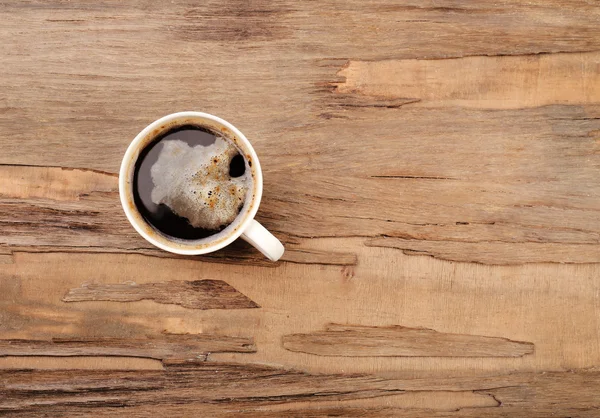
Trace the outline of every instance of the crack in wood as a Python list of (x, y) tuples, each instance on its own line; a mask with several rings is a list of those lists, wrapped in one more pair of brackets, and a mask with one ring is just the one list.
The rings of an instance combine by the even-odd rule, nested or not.
[(372, 175), (371, 178), (378, 178), (401, 179), (417, 179), (438, 180), (457, 180), (456, 178), (437, 176), (428, 176), (408, 175)]
[(259, 308), (259, 305), (222, 280), (207, 280), (183, 281), (175, 281), (156, 283), (146, 283), (138, 284), (134, 283), (106, 284), (87, 283), (78, 288), (72, 289), (61, 299), (65, 302), (104, 301), (123, 302), (128, 302), (146, 300), (151, 300), (158, 303), (179, 305), (191, 309), (238, 309)]
[(500, 337), (492, 337), (477, 335), (445, 333), (425, 328), (412, 328), (400, 326), (372, 326), (329, 324), (324, 331), (316, 331), (308, 333), (284, 335), (282, 339), (283, 347), (289, 351), (300, 352), (323, 356), (360, 357), (520, 357), (534, 353), (534, 344), (529, 342), (516, 341)]
[(14, 255), (12, 251), (6, 247), (0, 246), (0, 264), (10, 264), (14, 263)]
[(580, 264), (589, 263), (599, 263), (598, 243), (581, 243), (557, 244), (541, 242), (497, 241), (482, 240), (478, 241), (419, 240), (409, 236), (402, 237), (382, 236), (378, 238), (370, 239), (365, 242), (365, 246), (397, 249), (408, 255), (428, 256), (444, 260), (458, 262), (466, 262), (489, 265), (517, 265), (529, 263), (576, 263)]
[[(558, 49), (542, 51), (537, 51), (525, 53), (518, 53), (520, 52), (512, 53), (508, 52), (504, 53), (476, 54), (468, 54), (452, 55), (440, 57), (419, 57), (413, 59), (417, 60), (429, 61), (446, 60), (453, 60), (465, 58), (474, 58), (481, 57), (485, 58), (502, 57), (533, 57), (546, 55), (565, 54), (576, 54), (574, 55), (589, 53), (599, 53), (600, 49), (595, 48), (591, 49), (585, 49), (573, 51), (574, 50)], [(369, 62), (382, 61), (380, 60), (365, 60)], [(399, 60), (403, 58), (395, 58)], [(353, 60), (359, 60), (358, 58)]]
[(398, 109), (402, 107), (410, 104), (417, 103), (421, 101), (421, 99), (399, 99), (395, 100), (375, 101), (373, 99), (360, 101), (355, 98), (353, 103), (344, 102), (342, 103), (337, 103), (337, 107), (360, 108), (377, 108), (394, 109)]
[(73, 167), (57, 165), (49, 165), (45, 164), (41, 165), (32, 164), (16, 163), (0, 163), (0, 167), (24, 167), (28, 168), (53, 169), (58, 169), (68, 171), (74, 171), (87, 172), (99, 174), (108, 176), (118, 178), (119, 174), (117, 173), (97, 169), (82, 167)]
[(9, 247), (12, 253), (45, 254), (75, 253), (88, 254), (135, 254), (143, 256), (161, 258), (170, 258), (210, 262), (230, 264), (244, 263), (250, 265), (272, 268), (276, 268), (282, 262), (297, 264), (329, 266), (353, 266), (357, 264), (357, 254), (349, 252), (334, 252), (312, 249), (304, 249), (300, 246), (296, 248), (286, 246), (286, 252), (278, 264), (266, 260), (258, 254), (228, 254), (226, 248), (225, 253), (221, 252), (196, 256), (187, 256), (170, 253), (151, 247), (114, 248), (103, 246), (41, 246), (37, 245), (28, 247), (14, 246)]
[(227, 336), (208, 334), (170, 334), (166, 333), (158, 337), (138, 338), (101, 338), (61, 337), (48, 340), (0, 339), (0, 357), (13, 356), (43, 356), (58, 357), (91, 356), (95, 357), (104, 356), (150, 358), (164, 361), (169, 360), (196, 361), (200, 358), (203, 362), (210, 353), (252, 353), (257, 351), (252, 338)]

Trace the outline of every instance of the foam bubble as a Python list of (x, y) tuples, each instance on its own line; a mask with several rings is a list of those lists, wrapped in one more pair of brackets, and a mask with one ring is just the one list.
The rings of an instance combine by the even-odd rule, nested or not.
[(232, 158), (240, 153), (234, 144), (218, 136), (215, 142), (208, 146), (199, 145), (191, 147), (183, 141), (175, 139), (163, 141), (163, 146), (157, 160), (151, 168), (151, 175), (154, 186), (150, 197), (155, 204), (165, 204), (178, 215), (187, 219), (193, 227), (215, 230), (234, 221), (248, 193), (250, 180), (249, 169), (240, 177), (232, 178), (229, 174), (229, 166)]

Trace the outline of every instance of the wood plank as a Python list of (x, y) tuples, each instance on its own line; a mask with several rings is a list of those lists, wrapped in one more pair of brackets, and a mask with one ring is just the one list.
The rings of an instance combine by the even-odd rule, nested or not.
[[(118, 411), (129, 416), (142, 416), (160, 405), (162, 413), (176, 413), (183, 416), (200, 413), (212, 416), (328, 416), (334, 413), (339, 416), (429, 416), (442, 417), (465, 416), (504, 416), (525, 413), (529, 416), (565, 415), (592, 416), (600, 405), (597, 394), (600, 389), (600, 377), (597, 371), (578, 370), (570, 372), (518, 373), (477, 378), (407, 379), (388, 379), (365, 375), (340, 375), (334, 374), (316, 375), (265, 366), (204, 362), (171, 366), (165, 371), (19, 371), (1, 372), (0, 405), (1, 410), (14, 416), (62, 416), (93, 412), (95, 416), (108, 416)], [(394, 402), (385, 406), (359, 407), (352, 401), (374, 399), (385, 402), (388, 397), (405, 394), (410, 395), (417, 391), (430, 402), (442, 395), (447, 398), (476, 394), (488, 402), (483, 402), (475, 396), (467, 397), (468, 402), (453, 410), (444, 410), (434, 403), (416, 409)]]
[[(600, 127), (597, 107), (550, 106), (517, 111), (507, 110), (493, 112), (467, 109), (363, 109), (352, 127), (339, 119), (328, 120), (327, 130), (334, 129), (345, 137), (348, 145), (337, 152), (328, 144), (326, 132), (317, 127), (310, 133), (323, 149), (306, 167), (280, 171), (266, 189), (258, 219), (282, 238), (289, 249), (286, 259), (293, 262), (350, 265), (356, 262), (352, 251), (341, 254), (331, 250), (321, 253), (307, 251), (307, 238), (318, 236), (385, 236), (418, 241), (411, 245), (413, 251), (425, 251), (447, 241), (454, 254), (431, 250), (426, 253), (448, 259), (499, 264), (548, 261), (579, 263), (598, 262), (600, 231), (594, 225), (599, 210), (595, 177), (598, 156), (596, 134)], [(28, 251), (51, 251), (63, 248), (83, 251), (134, 252), (163, 256), (169, 255), (156, 250), (139, 237), (126, 221), (115, 193), (93, 193), (73, 200), (24, 199), (9, 195), (0, 200), (1, 243)], [(214, 261), (266, 263), (259, 254), (242, 244), (210, 256)], [(374, 154), (361, 152), (360, 139), (351, 133), (357, 127), (379, 139)], [(302, 144), (275, 158), (282, 163), (287, 159), (306, 160), (312, 152)], [(424, 136), (418, 147), (402, 148), (411, 142), (414, 134)], [(352, 167), (365, 167), (362, 171), (341, 175), (335, 174)], [(535, 249), (542, 244), (553, 251), (547, 256)], [(492, 261), (473, 252), (474, 245), (480, 252), (491, 254)], [(425, 135), (421, 126), (441, 126)], [(13, 173), (2, 180), (9, 184), (17, 175)], [(64, 171), (64, 176), (79, 176), (79, 172)], [(33, 189), (36, 177), (27, 176)], [(372, 212), (373, 202), (378, 202), (376, 215)], [(296, 180), (291, 184), (287, 177), (293, 173)], [(81, 187), (71, 180), (75, 190)], [(481, 147), (482, 135), (486, 146)]]
[(191, 309), (236, 309), (259, 308), (260, 306), (222, 280), (206, 280), (176, 281), (138, 284), (131, 282), (116, 284), (105, 284), (87, 283), (77, 288), (70, 289), (62, 299), (65, 302), (102, 301), (129, 302), (130, 301), (151, 300), (158, 303), (179, 305)]
[[(240, 336), (252, 336), (260, 350), (252, 355), (252, 361), (319, 373), (404, 373), (409, 376), (427, 374), (496, 373), (511, 370), (557, 370), (594, 367), (600, 360), (597, 312), (600, 308), (598, 289), (599, 264), (533, 264), (499, 266), (441, 261), (428, 257), (408, 256), (394, 249), (362, 246), (362, 238), (348, 239), (313, 239), (310, 244), (317, 249), (358, 250), (357, 266), (347, 267), (288, 263), (270, 267), (118, 254), (15, 253), (14, 264), (4, 265), (0, 272), (0, 330), (4, 339), (49, 340), (56, 337), (140, 339), (149, 336), (159, 338), (163, 332)], [(351, 324), (366, 324), (384, 328), (394, 324), (433, 329), (441, 333), (479, 335), (535, 343), (535, 354), (512, 358), (392, 357), (381, 358), (361, 357), (327, 357), (288, 351), (282, 345), (282, 336), (292, 334), (305, 334), (320, 330), (329, 322)], [(107, 301), (68, 303), (61, 301), (65, 294), (85, 281), (116, 285), (128, 279), (140, 284), (172, 281), (175, 274), (179, 280), (192, 281), (208, 277), (226, 282), (262, 307), (258, 309), (211, 310), (188, 309), (177, 305), (164, 305), (149, 301), (118, 303)], [(224, 353), (211, 355), (215, 360), (243, 362), (246, 356)], [(52, 361), (53, 367), (64, 368), (72, 364)], [(33, 368), (38, 362), (31, 359), (28, 363), (18, 362)]]
[[(438, 5), (405, 0), (392, 6), (383, 1), (324, 6), (318, 11), (286, 1), (249, 7), (230, 0), (220, 5), (217, 13), (209, 4), (191, 5), (183, 1), (164, 6), (119, 5), (117, 18), (102, 8), (57, 4), (51, 9), (36, 2), (7, 6), (0, 62), (10, 70), (0, 83), (8, 98), (0, 117), (2, 163), (86, 168), (115, 173), (129, 140), (152, 119), (181, 108), (197, 108), (222, 115), (238, 125), (256, 145), (265, 173), (265, 196), (258, 218), (287, 242), (286, 260), (293, 263), (353, 266), (357, 253), (308, 252), (306, 242), (292, 244), (296, 239), (323, 236), (385, 236), (419, 240), (409, 252), (456, 260), (498, 264), (549, 261), (532, 244), (547, 244), (558, 263), (598, 262), (597, 183), (599, 117), (597, 84), (598, 8), (584, 0), (517, 2)], [(138, 238), (122, 216), (110, 178), (98, 179), (90, 174), (74, 173), (72, 177), (88, 176), (94, 190), (86, 197), (87, 182), (75, 180), (65, 189), (55, 168), (26, 173), (22, 184), (14, 167), (3, 171), (0, 189), (13, 191), (0, 208), (3, 235), (0, 242), (25, 251), (98, 251), (163, 255)], [(261, 256), (229, 249), (209, 261), (262, 263)], [(442, 74), (431, 83), (406, 76), (437, 70)], [(446, 241), (453, 254), (421, 249), (434, 247)], [(198, 56), (219, 56), (218, 63), (198, 62)], [(492, 257), (471, 256), (473, 244)], [(422, 39), (422, 32), (437, 36), (435, 44)], [(58, 204), (43, 202), (52, 189)], [(29, 43), (40, 38), (47, 40), (44, 49)], [(79, 48), (87, 48), (88, 60), (79, 60)], [(48, 230), (37, 231), (46, 216)], [(373, 152), (365, 152), (365, 141), (374, 145)], [(47, 185), (35, 189), (47, 174)], [(114, 91), (118, 91), (119, 104), (116, 112)], [(192, 83), (197, 89), (178, 88)]]
[(396, 326), (381, 327), (352, 325), (328, 324), (323, 331), (314, 331), (309, 333), (284, 335), (282, 339), (283, 348), (292, 351), (324, 356), (363, 357), (520, 357), (534, 352), (534, 345), (528, 342), (514, 341), (506, 338), (490, 337), (475, 335), (441, 333), (431, 329)]
[(106, 356), (150, 358), (159, 360), (174, 359), (192, 360), (200, 358), (205, 359), (210, 353), (227, 352), (251, 353), (256, 351), (252, 338), (234, 337), (205, 334), (192, 335), (186, 334), (165, 334), (156, 338), (68, 338), (62, 337), (49, 340), (30, 340), (4, 339), (0, 340), (0, 357), (13, 356), (43, 356), (62, 357), (85, 356)]
[[(185, 0), (150, 5), (140, 0), (122, 4), (112, 0), (93, 5), (37, 2), (2, 3), (3, 23), (1, 30), (0, 63), (5, 70), (0, 86), (4, 94), (0, 115), (2, 163), (92, 168), (115, 173), (128, 143), (151, 120), (180, 109), (206, 110), (231, 120), (253, 141), (266, 169), (271, 171), (270, 157), (280, 152), (269, 145), (291, 136), (294, 144), (307, 138), (301, 127), (319, 120), (330, 92), (320, 92), (320, 86), (336, 79), (335, 73), (350, 59), (360, 61), (460, 57), (476, 55), (517, 55), (600, 50), (600, 30), (597, 24), (600, 14), (595, 3), (584, 0), (537, 0), (532, 2), (480, 0), (471, 4), (455, 1), (443, 7), (432, 1), (403, 0), (391, 5), (384, 0), (366, 3), (356, 0), (324, 4), (316, 11), (313, 5), (286, 0), (248, 5), (238, 0), (192, 4)], [(334, 129), (330, 131), (329, 139), (337, 137)]]

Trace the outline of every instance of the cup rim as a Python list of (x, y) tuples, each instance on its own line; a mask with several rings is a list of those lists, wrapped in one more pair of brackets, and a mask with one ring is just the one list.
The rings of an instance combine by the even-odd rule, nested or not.
[[(156, 120), (144, 128), (130, 143), (124, 155), (119, 172), (119, 193), (122, 206), (127, 218), (136, 231), (146, 240), (157, 247), (170, 252), (183, 255), (196, 255), (209, 253), (220, 249), (228, 245), (241, 236), (255, 216), (261, 201), (263, 184), (261, 166), (255, 151), (249, 141), (241, 131), (224, 119), (208, 113), (196, 111), (183, 111), (166, 115)], [(217, 240), (199, 244), (196, 240), (189, 243), (170, 240), (151, 226), (143, 217), (135, 205), (132, 192), (132, 174), (140, 152), (144, 148), (140, 146), (151, 136), (156, 137), (152, 133), (167, 124), (184, 118), (203, 119), (211, 121), (231, 132), (233, 140), (250, 156), (254, 191), (251, 202), (240, 216), (244, 217), (234, 228), (231, 232)]]

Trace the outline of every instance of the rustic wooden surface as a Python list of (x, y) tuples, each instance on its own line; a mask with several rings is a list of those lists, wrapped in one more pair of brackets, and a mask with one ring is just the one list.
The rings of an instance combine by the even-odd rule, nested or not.
[[(460, 416), (597, 417), (600, 407), (600, 3), (593, 0), (397, 0), (304, 2), (247, 0), (150, 2), (29, 0), (0, 2), (0, 416), (309, 416), (453, 417)], [(238, 126), (254, 144), (264, 169), (264, 198), (257, 218), (287, 245), (283, 261), (270, 263), (243, 241), (204, 257), (179, 257), (157, 250), (139, 237), (127, 222), (119, 204), (116, 174), (124, 151), (137, 132), (159, 116), (184, 109), (215, 113)]]

